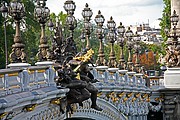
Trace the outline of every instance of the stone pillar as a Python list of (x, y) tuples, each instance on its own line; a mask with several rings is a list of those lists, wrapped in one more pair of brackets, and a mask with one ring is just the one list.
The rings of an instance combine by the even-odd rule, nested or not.
[[(171, 0), (171, 14), (172, 16), (174, 9), (176, 11), (177, 15), (179, 15), (180, 18), (180, 0)], [(177, 24), (177, 28), (179, 28), (180, 30), (180, 20)]]

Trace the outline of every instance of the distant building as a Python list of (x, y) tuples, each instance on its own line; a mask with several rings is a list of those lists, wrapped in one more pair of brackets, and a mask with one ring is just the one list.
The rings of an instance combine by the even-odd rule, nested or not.
[(130, 26), (131, 30), (135, 33), (137, 30), (138, 34), (142, 35), (141, 36), (141, 41), (148, 44), (161, 44), (163, 40), (161, 35), (160, 33), (160, 29), (157, 25), (157, 21), (156, 23), (156, 28), (152, 28), (150, 27), (149, 23), (137, 25), (132, 26), (132, 25)]

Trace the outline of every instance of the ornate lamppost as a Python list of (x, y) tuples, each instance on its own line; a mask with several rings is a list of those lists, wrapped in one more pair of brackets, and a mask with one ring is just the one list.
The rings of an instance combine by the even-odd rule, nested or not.
[(140, 35), (136, 32), (136, 34), (134, 36), (135, 45), (134, 46), (136, 56), (135, 65), (134, 65), (137, 73), (140, 73), (141, 72), (140, 69), (141, 71), (140, 66), (139, 53), (140, 49), (140, 45), (139, 44), (141, 39)]
[(133, 71), (134, 67), (133, 69), (132, 55), (131, 53), (133, 45), (133, 41), (132, 36), (133, 38), (133, 33), (131, 29), (130, 28), (129, 26), (128, 29), (125, 34), (127, 38), (128, 54), (128, 57), (127, 68), (129, 71)]
[(47, 61), (51, 60), (51, 54), (49, 50), (49, 47), (47, 43), (47, 37), (45, 35), (45, 23), (49, 20), (50, 14), (50, 10), (49, 10), (47, 6), (46, 8), (46, 1), (48, 0), (37, 0), (37, 4), (35, 8), (34, 13), (35, 17), (40, 24), (41, 26), (41, 35), (39, 48), (39, 52), (37, 53), (38, 61)]
[(90, 49), (90, 44), (89, 37), (92, 31), (92, 26), (90, 22), (91, 18), (93, 14), (92, 10), (89, 8), (87, 2), (85, 6), (85, 7), (82, 12), (82, 15), (84, 19), (84, 25), (86, 36), (87, 45), (86, 43), (86, 49)]
[(122, 22), (119, 23), (121, 24), (117, 27), (118, 37), (117, 41), (118, 41), (121, 48), (120, 56), (119, 63), (119, 69), (125, 69), (126, 67), (125, 61), (124, 58), (124, 50), (123, 52), (125, 43), (124, 32), (125, 34), (125, 28), (122, 24)]
[(22, 42), (22, 40), (20, 32), (20, 23), (21, 19), (25, 16), (25, 11), (24, 4), (19, 0), (13, 0), (10, 4), (9, 9), (9, 13), (15, 21), (16, 27), (16, 32), (14, 38), (14, 44), (12, 46), (12, 53), (10, 55), (10, 59), (12, 63), (22, 63), (20, 62), (25, 63), (26, 61), (26, 55), (24, 51), (24, 49), (25, 45)]
[(5, 20), (4, 21), (4, 36), (5, 42), (4, 40), (5, 48), (5, 54), (6, 66), (5, 66), (7, 69), (8, 61), (8, 57), (7, 44), (6, 30), (6, 22), (8, 21), (6, 21), (8, 14), (8, 9), (5, 2), (3, 2), (1, 8), (0, 7), (0, 12), (2, 12), (2, 16), (3, 16)]
[(99, 65), (104, 65), (105, 66), (106, 65), (106, 61), (104, 57), (105, 57), (104, 52), (104, 47), (102, 41), (104, 37), (104, 28), (102, 28), (103, 24), (105, 20), (104, 16), (102, 15), (100, 10), (99, 9), (98, 14), (97, 16), (96, 14), (95, 21), (97, 25), (96, 33), (98, 38), (100, 42), (99, 48), (97, 62), (96, 60), (96, 65), (101, 66)]
[(167, 34), (168, 38), (167, 43), (168, 47), (166, 49), (166, 54), (165, 58), (167, 66), (170, 67), (179, 67), (180, 65), (180, 61), (179, 57), (180, 58), (179, 54), (180, 50), (180, 44), (178, 40), (179, 36), (180, 37), (177, 31), (177, 28), (176, 27), (179, 20), (179, 16), (177, 15), (175, 10), (174, 9), (172, 16), (170, 18), (172, 26), (170, 27), (172, 27), (171, 32), (169, 32), (168, 36)]
[(115, 30), (116, 24), (113, 19), (111, 15), (109, 22), (108, 20), (107, 25), (107, 26), (109, 30), (109, 31), (107, 36), (111, 45), (111, 51), (110, 52), (108, 66), (111, 68), (116, 68), (117, 67), (117, 63), (114, 50), (114, 43), (116, 39), (116, 32), (115, 34), (116, 31)]
[(64, 4), (64, 8), (67, 13), (68, 16), (66, 18), (66, 23), (68, 26), (68, 28), (70, 32), (70, 36), (67, 40), (69, 41), (69, 45), (70, 43), (71, 45), (74, 49), (74, 51), (72, 52), (76, 53), (77, 51), (76, 45), (73, 38), (74, 29), (77, 27), (77, 21), (73, 15), (76, 8), (75, 2), (71, 0), (67, 0)]
[(64, 8), (67, 13), (68, 16), (66, 18), (66, 23), (68, 26), (70, 33), (70, 38), (71, 36), (73, 40), (73, 34), (74, 30), (77, 26), (77, 22), (74, 16), (73, 17), (74, 13), (74, 12), (76, 8), (75, 2), (71, 0), (67, 0), (64, 4)]
[(172, 24), (173, 27), (171, 32), (172, 32), (170, 36), (169, 37), (174, 39), (172, 39), (172, 43), (174, 47), (175, 48), (178, 44), (178, 38), (179, 36), (177, 34), (177, 28), (176, 27), (179, 20), (179, 16), (177, 15), (175, 10), (174, 9), (173, 14), (170, 18), (170, 20)]

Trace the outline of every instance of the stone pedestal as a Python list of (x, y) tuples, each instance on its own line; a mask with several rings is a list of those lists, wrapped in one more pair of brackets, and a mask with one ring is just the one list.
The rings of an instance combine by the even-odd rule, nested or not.
[(26, 68), (32, 65), (28, 63), (12, 63), (7, 66), (10, 68)]
[(179, 95), (180, 91), (180, 67), (178, 68), (169, 68), (164, 72), (164, 76), (163, 87), (160, 88), (159, 91), (164, 97), (163, 96), (164, 100), (163, 104), (164, 112), (163, 110), (164, 114), (164, 119), (173, 120), (180, 120), (178, 119), (177, 118), (178, 114), (179, 116), (180, 110), (179, 104), (180, 99)]
[(165, 71), (164, 76), (164, 86), (165, 88), (180, 89), (180, 68), (169, 68)]
[(51, 61), (42, 61), (44, 62), (39, 62), (35, 63), (35, 65), (40, 66), (51, 66), (55, 63)]

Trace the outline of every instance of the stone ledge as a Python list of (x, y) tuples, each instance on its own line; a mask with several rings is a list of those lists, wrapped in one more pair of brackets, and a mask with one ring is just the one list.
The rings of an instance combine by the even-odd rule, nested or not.
[[(52, 98), (56, 98), (58, 96), (65, 96), (65, 93), (66, 93), (70, 90), (68, 89), (57, 89), (57, 88), (53, 86), (49, 86), (51, 87), (48, 87), (37, 89), (36, 90), (23, 92), (10, 95), (4, 96), (0, 98), (0, 109), (4, 111), (0, 111), (0, 113), (10, 111), (13, 109), (31, 104), (40, 103), (44, 101), (45, 100), (51, 100)], [(60, 95), (63, 94), (64, 94), (64, 95)]]

